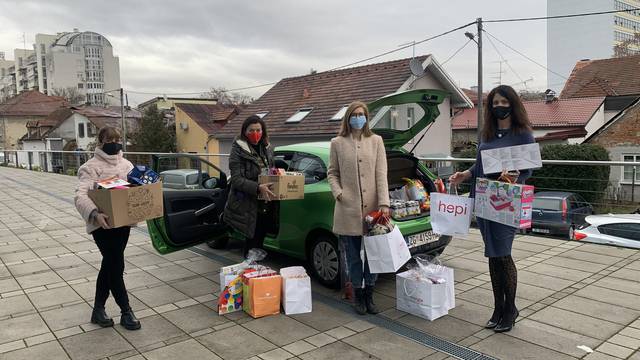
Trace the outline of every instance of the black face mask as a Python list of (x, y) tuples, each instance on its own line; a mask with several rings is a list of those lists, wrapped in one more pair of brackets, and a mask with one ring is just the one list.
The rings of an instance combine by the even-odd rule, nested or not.
[(512, 108), (509, 106), (496, 106), (492, 107), (492, 112), (495, 117), (500, 120), (504, 120), (505, 119), (511, 115)]
[(102, 150), (108, 155), (115, 155), (119, 153), (122, 149), (123, 148), (122, 144), (118, 143), (107, 143), (102, 146)]

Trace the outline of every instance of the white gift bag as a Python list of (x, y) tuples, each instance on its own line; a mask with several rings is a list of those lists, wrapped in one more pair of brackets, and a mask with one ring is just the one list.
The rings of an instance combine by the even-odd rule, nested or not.
[(468, 197), (458, 196), (456, 190), (456, 194), (431, 193), (431, 224), (433, 232), (438, 234), (455, 236), (456, 235), (468, 235), (474, 206), (474, 199)]
[(449, 310), (455, 307), (455, 298), (453, 269), (445, 267), (443, 272), (437, 276), (445, 279), (445, 282), (441, 284), (434, 284), (430, 281), (420, 277), (416, 277), (413, 270), (407, 271), (396, 275), (396, 307), (397, 309), (428, 320), (434, 320), (448, 314)]
[(396, 225), (393, 230), (388, 234), (371, 236), (364, 236), (364, 244), (367, 262), (371, 273), (394, 273), (410, 259), (411, 255), (404, 237)]
[(312, 311), (312, 304), (311, 281), (304, 268), (300, 266), (281, 268), (280, 273), (282, 279), (282, 302), (285, 314), (290, 315), (295, 314), (308, 313)]

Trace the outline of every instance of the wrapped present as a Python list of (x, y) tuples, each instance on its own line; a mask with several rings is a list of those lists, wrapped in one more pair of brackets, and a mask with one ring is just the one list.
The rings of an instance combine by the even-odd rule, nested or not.
[(130, 183), (140, 185), (151, 184), (159, 181), (159, 176), (157, 173), (146, 166), (142, 165), (136, 165), (128, 174), (127, 178)]

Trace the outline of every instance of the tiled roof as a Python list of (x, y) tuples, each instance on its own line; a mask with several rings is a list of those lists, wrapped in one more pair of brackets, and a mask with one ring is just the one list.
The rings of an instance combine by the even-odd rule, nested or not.
[(55, 96), (48, 96), (35, 90), (33, 91), (27, 91), (6, 100), (4, 103), (0, 104), (0, 116), (46, 116), (62, 106), (66, 106), (67, 102), (64, 98)]
[[(594, 114), (600, 107), (604, 101), (604, 97), (593, 97), (591, 98), (557, 99), (551, 102), (547, 102), (543, 100), (537, 101), (527, 101), (523, 102), (530, 120), (534, 128), (565, 127), (585, 126)], [(470, 109), (466, 109), (459, 113), (454, 118), (452, 122), (452, 129), (477, 129), (477, 108)]]
[[(411, 76), (408, 59), (404, 59), (302, 76), (283, 79), (279, 82), (227, 124), (217, 136), (221, 138), (232, 138), (240, 132), (242, 121), (253, 113), (268, 112), (264, 119), (271, 137), (312, 134), (325, 136), (337, 134), (341, 121), (329, 121), (342, 107), (356, 100), (368, 102), (397, 91)], [(302, 108), (314, 108), (300, 123), (286, 123), (286, 120)], [(422, 63), (430, 56), (417, 57)]]
[(588, 134), (584, 127), (574, 128), (565, 130), (550, 132), (545, 134), (544, 136), (536, 137), (536, 141), (541, 142), (539, 141), (558, 140), (566, 140), (570, 138), (583, 138)]
[(560, 95), (563, 98), (628, 95), (640, 94), (640, 55), (626, 57), (596, 60), (587, 60), (578, 62), (575, 66)]
[(176, 103), (176, 106), (183, 111), (201, 127), (207, 134), (212, 135), (217, 133), (232, 119), (236, 116), (241, 109), (237, 106), (233, 105), (211, 104), (202, 104)]
[[(467, 97), (471, 100), (474, 105), (477, 105), (478, 101), (477, 103), (478, 96), (477, 95), (477, 90), (462, 88), (461, 90), (464, 92)], [(484, 92), (483, 97), (483, 98), (485, 101), (488, 94), (487, 92)]]
[[(105, 107), (99, 106), (75, 106), (77, 107), (72, 107), (73, 111), (89, 118), (94, 118), (98, 117), (103, 118), (121, 118), (121, 106), (109, 106)], [(125, 108), (125, 117), (130, 118), (142, 118), (142, 113), (135, 109), (129, 109)]]

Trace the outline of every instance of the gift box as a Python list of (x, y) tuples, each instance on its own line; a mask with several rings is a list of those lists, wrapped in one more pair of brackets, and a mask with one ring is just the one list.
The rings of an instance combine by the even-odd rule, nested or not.
[(524, 185), (505, 182), (483, 178), (478, 178), (476, 182), (476, 190), (474, 206), (475, 216), (520, 229), (530, 228), (532, 221), (532, 207), (534, 196), (534, 187), (530, 185)]
[(132, 225), (142, 221), (158, 218), (163, 216), (163, 206), (162, 183), (151, 184), (129, 187), (120, 187), (109, 189), (97, 189), (88, 191), (88, 196), (95, 204), (100, 211), (108, 216), (107, 223), (113, 228)]
[(128, 174), (127, 178), (130, 183), (142, 185), (155, 183), (159, 181), (159, 176), (157, 173), (146, 166), (142, 165), (136, 165)]
[(271, 190), (275, 196), (274, 200), (291, 200), (304, 199), (304, 192), (305, 178), (302, 173), (290, 172), (285, 172), (284, 175), (259, 175), (259, 184), (271, 183)]

